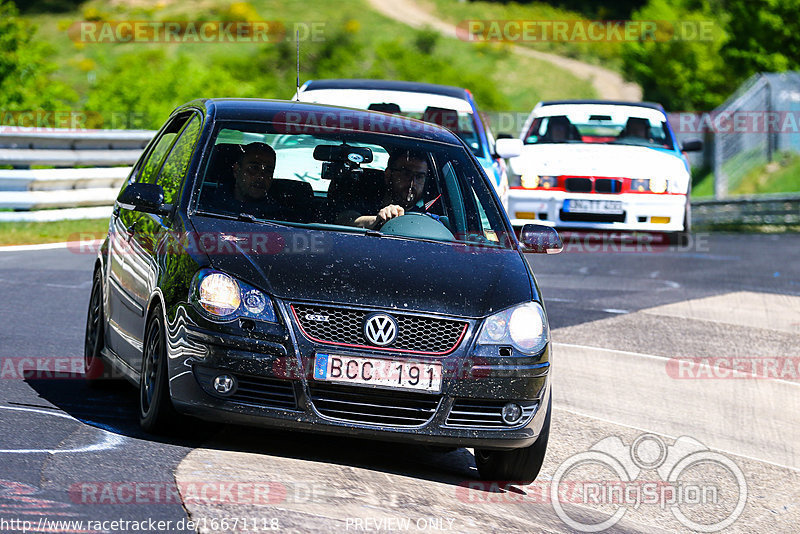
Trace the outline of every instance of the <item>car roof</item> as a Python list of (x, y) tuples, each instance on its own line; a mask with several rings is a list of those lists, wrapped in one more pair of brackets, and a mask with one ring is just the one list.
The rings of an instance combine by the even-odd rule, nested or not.
[(455, 134), (444, 128), (433, 124), (397, 115), (393, 115), (372, 111), (294, 101), (238, 98), (197, 99), (175, 110), (179, 112), (188, 109), (199, 109), (215, 120), (261, 121), (283, 123), (293, 126), (291, 132), (304, 133), (304, 127), (310, 134), (329, 129), (336, 129), (402, 136), (457, 145), (463, 144)]
[(451, 86), (417, 82), (365, 79), (323, 79), (321, 80), (309, 80), (302, 86), (301, 91), (308, 91), (322, 89), (353, 89), (376, 90), (386, 90), (435, 94), (453, 97), (465, 100), (471, 100), (471, 95), (469, 91), (463, 88)]
[(546, 101), (542, 101), (536, 107), (543, 106), (578, 104), (595, 104), (604, 105), (627, 106), (632, 106), (649, 108), (664, 112), (664, 108), (661, 104), (652, 102), (638, 102), (624, 101), (602, 100), (568, 100)]
[(564, 115), (569, 115), (574, 118), (584, 116), (584, 120), (588, 120), (592, 114), (607, 114), (619, 121), (631, 116), (637, 116), (661, 123), (666, 120), (666, 113), (659, 105), (641, 105), (636, 103), (594, 100), (577, 100), (575, 101), (560, 101), (544, 102), (537, 105), (532, 112), (531, 117), (542, 117)]

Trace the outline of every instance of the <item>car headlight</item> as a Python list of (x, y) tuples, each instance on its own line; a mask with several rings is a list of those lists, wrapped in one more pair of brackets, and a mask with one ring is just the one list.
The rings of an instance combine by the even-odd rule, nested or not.
[(668, 188), (668, 180), (665, 178), (651, 178), (649, 181), (649, 187), (651, 192), (656, 193), (665, 193)]
[(525, 188), (530, 189), (543, 188), (548, 189), (557, 187), (558, 183), (558, 176), (548, 176), (533, 174), (524, 174), (521, 179), (521, 185)]
[(244, 282), (238, 280), (222, 272), (211, 269), (201, 269), (195, 276), (193, 280), (190, 299), (195, 306), (211, 318), (225, 320), (232, 320), (236, 318), (243, 317), (272, 322), (276, 322), (276, 315), (271, 300), (258, 289)]
[(631, 181), (630, 190), (637, 192), (642, 192), (649, 191), (650, 187), (650, 179), (632, 179)]
[(528, 302), (502, 311), (487, 318), (483, 324), (477, 341), (478, 345), (511, 345), (519, 351), (526, 354), (534, 354), (540, 352), (545, 346), (549, 340), (549, 329), (544, 311), (540, 304), (533, 302)]

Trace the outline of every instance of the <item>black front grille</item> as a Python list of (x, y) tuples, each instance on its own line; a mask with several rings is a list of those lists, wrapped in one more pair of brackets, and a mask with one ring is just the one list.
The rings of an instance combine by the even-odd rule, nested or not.
[(592, 191), (592, 183), (591, 179), (587, 178), (580, 178), (573, 177), (565, 179), (565, 190), (569, 192), (580, 192), (587, 193)]
[(528, 422), (538, 403), (534, 402), (519, 403), (523, 409), (523, 415), (522, 420), (514, 425), (508, 425), (502, 421), (502, 408), (508, 401), (462, 399), (456, 399), (446, 421), (447, 426), (478, 428), (511, 428)]
[(325, 343), (356, 346), (366, 346), (379, 350), (383, 349), (426, 353), (431, 354), (444, 354), (455, 350), (467, 327), (467, 322), (386, 312), (397, 320), (398, 331), (396, 340), (388, 347), (372, 346), (364, 335), (364, 321), (374, 311), (315, 305), (293, 304), (292, 308), (304, 335), (313, 341)]
[(239, 403), (256, 405), (266, 407), (293, 409), (297, 409), (297, 405), (292, 381), (244, 375), (235, 375), (238, 386), (235, 392), (227, 398), (232, 401)]
[(439, 395), (351, 386), (342, 386), (320, 383), (312, 383), (309, 387), (312, 402), (319, 413), (328, 417), (351, 422), (376, 425), (405, 426), (419, 426), (429, 421), (435, 413), (440, 401)]
[(623, 181), (618, 179), (599, 178), (595, 180), (595, 192), (599, 193), (616, 194), (621, 193), (622, 189)]

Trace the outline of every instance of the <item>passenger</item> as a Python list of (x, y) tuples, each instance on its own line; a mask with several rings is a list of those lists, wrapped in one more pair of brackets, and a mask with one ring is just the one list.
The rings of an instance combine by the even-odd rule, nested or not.
[(235, 179), (234, 186), (234, 199), (243, 202), (254, 202), (270, 200), (268, 193), (271, 185), (276, 164), (276, 153), (270, 146), (264, 143), (251, 143), (240, 147), (241, 153), (238, 159), (233, 165), (233, 170)]
[(255, 142), (245, 145), (240, 145), (236, 151), (238, 156), (230, 167), (233, 174), (233, 181), (224, 185), (210, 198), (204, 198), (204, 204), (213, 211), (221, 211), (231, 213), (246, 213), (258, 218), (283, 218), (287, 216), (287, 210), (274, 198), (270, 194), (276, 162), (276, 153), (270, 146), (264, 143)]
[(626, 138), (633, 138), (651, 141), (650, 130), (650, 125), (648, 119), (634, 117), (630, 117), (627, 121), (623, 131)]
[(543, 140), (553, 143), (564, 143), (571, 139), (571, 129), (572, 125), (568, 118), (564, 116), (554, 116), (549, 118), (547, 130)]

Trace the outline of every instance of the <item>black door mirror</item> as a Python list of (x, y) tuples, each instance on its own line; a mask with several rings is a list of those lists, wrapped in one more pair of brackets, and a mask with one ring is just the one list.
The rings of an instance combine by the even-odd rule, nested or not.
[(701, 151), (703, 147), (703, 142), (698, 139), (688, 139), (682, 143), (681, 150), (684, 152), (694, 152)]
[(563, 243), (557, 231), (553, 228), (548, 226), (536, 224), (525, 224), (522, 228), (520, 235), (520, 240), (524, 252), (555, 254), (563, 251)]
[(160, 185), (145, 183), (131, 183), (119, 195), (117, 202), (120, 206), (126, 209), (161, 215), (166, 215), (171, 212), (172, 206), (168, 204), (164, 204), (164, 194), (163, 189)]

